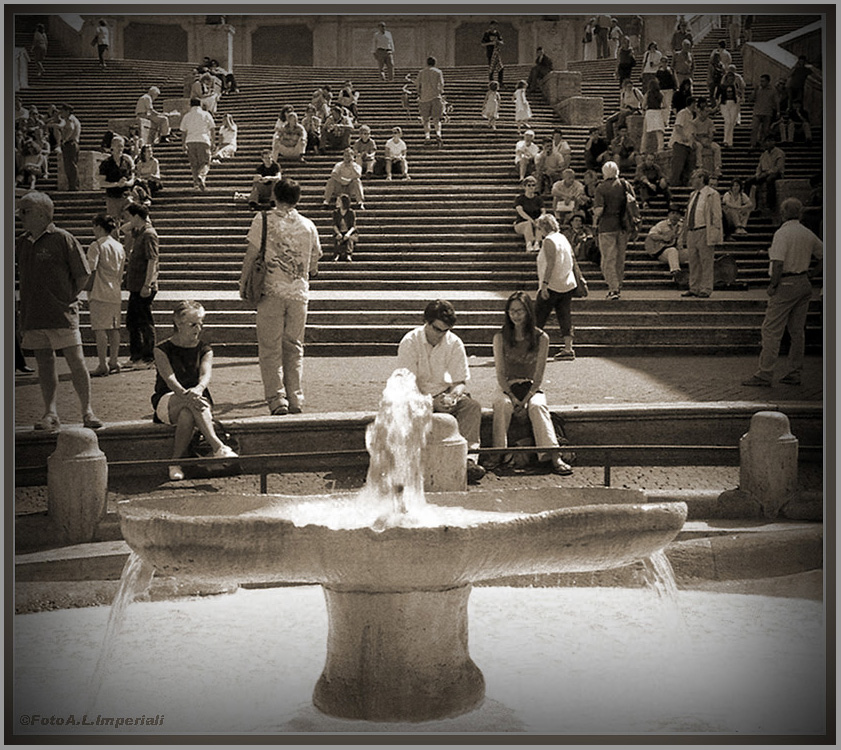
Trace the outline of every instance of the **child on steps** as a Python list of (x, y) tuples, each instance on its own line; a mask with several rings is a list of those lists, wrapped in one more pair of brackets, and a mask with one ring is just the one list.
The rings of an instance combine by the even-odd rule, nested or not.
[(527, 80), (520, 80), (517, 85), (513, 95), (513, 99), (515, 106), (515, 114), (514, 118), (517, 126), (518, 135), (522, 135), (523, 130), (530, 128), (529, 120), (533, 117), (526, 95)]
[(496, 131), (496, 122), (499, 118), (500, 102), (499, 85), (497, 81), (490, 81), (488, 85), (488, 90), (485, 97), (483, 105), (482, 116), (488, 120), (488, 126)]

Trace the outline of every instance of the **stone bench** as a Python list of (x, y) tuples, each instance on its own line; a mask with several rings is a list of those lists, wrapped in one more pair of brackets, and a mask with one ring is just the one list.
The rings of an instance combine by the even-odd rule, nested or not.
[(602, 97), (572, 96), (554, 105), (554, 109), (562, 124), (581, 126), (601, 126), (604, 119), (604, 105)]
[(163, 100), (162, 107), (162, 112), (167, 116), (171, 129), (179, 129), (182, 116), (190, 109), (189, 98), (173, 98)]
[(540, 87), (545, 98), (550, 105), (554, 105), (562, 101), (572, 97), (581, 95), (581, 90), (582, 74), (577, 71), (551, 71), (540, 81)]
[(140, 117), (131, 117), (129, 118), (112, 118), (107, 121), (107, 128), (113, 133), (127, 138), (130, 134), (131, 129), (136, 129), (140, 137), (143, 144), (151, 144), (151, 132), (152, 130), (151, 121), (146, 118)]
[[(97, 151), (80, 151), (78, 165), (78, 181), (80, 190), (89, 191), (102, 189), (99, 171), (100, 164), (109, 157), (109, 154)], [(68, 189), (67, 175), (65, 171), (63, 158), (59, 156), (57, 160), (57, 189), (61, 191)]]

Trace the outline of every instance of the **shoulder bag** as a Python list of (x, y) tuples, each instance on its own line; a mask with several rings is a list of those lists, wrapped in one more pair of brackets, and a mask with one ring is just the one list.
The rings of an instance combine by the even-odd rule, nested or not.
[(625, 210), (622, 219), (622, 230), (628, 232), (628, 240), (633, 241), (638, 235), (640, 226), (642, 222), (641, 212), (639, 206), (632, 189), (626, 180), (622, 180), (623, 186), (625, 192), (626, 200)]
[(576, 283), (576, 287), (572, 292), (572, 296), (576, 298), (586, 298), (589, 293), (588, 284), (580, 269), (577, 259), (576, 260), (573, 254), (573, 273)]
[(252, 306), (256, 308), (263, 295), (266, 273), (265, 252), (266, 248), (267, 216), (265, 211), (261, 212), (262, 218), (262, 232), (260, 252), (252, 264), (245, 278), (243, 287), (242, 298)]

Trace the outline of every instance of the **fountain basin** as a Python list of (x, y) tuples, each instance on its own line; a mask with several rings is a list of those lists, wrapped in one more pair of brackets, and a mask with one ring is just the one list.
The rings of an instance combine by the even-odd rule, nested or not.
[[(514, 498), (492, 491), (440, 493), (427, 497), (427, 507), (378, 532), (369, 526), (384, 509), (356, 507), (357, 494), (302, 496), (176, 493), (141, 497), (119, 504), (122, 533), (129, 546), (161, 574), (202, 581), (250, 583), (317, 583), (338, 591), (379, 592), (439, 591), (497, 577), (522, 574), (592, 571), (627, 565), (661, 549), (675, 537), (686, 519), (687, 507), (682, 503), (645, 503), (642, 491), (605, 488), (555, 488), (517, 492)], [(342, 527), (353, 514), (358, 518), (352, 528)]]
[(326, 664), (313, 692), (313, 704), (327, 715), (351, 719), (419, 722), (456, 716), (478, 708), (485, 696), (485, 681), (468, 650), (468, 600), (474, 581), (520, 574), (589, 571), (626, 565), (660, 550), (674, 538), (686, 520), (687, 506), (682, 503), (645, 503), (640, 491), (559, 488), (506, 495), (496, 492), (436, 493), (432, 502), (413, 504), (411, 512), (396, 514), (391, 504), (361, 493), (324, 496), (181, 494), (142, 497), (119, 504), (123, 538), (146, 563), (162, 574), (201, 581), (251, 583), (314, 583), (323, 585), (329, 621)]

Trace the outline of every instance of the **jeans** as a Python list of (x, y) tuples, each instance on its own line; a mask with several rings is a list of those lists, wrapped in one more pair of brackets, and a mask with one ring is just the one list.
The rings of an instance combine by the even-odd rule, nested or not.
[(610, 292), (617, 292), (621, 289), (624, 271), (628, 237), (627, 232), (620, 231), (610, 232), (603, 232), (598, 233), (599, 247), (601, 254), (601, 270)]
[(394, 78), (394, 72), (393, 51), (386, 49), (378, 48), (374, 53), (378, 66), (380, 75), (383, 76), (383, 69), (385, 68), (387, 72), (387, 80), (392, 81)]
[(308, 305), (306, 301), (296, 300), (273, 296), (264, 296), (257, 306), (256, 328), (259, 364), (266, 402), (270, 410), (283, 406), (302, 407), (304, 399), (302, 388), (304, 337)]
[(771, 115), (759, 114), (754, 113), (752, 119), (752, 125), (750, 139), (750, 146), (753, 148), (763, 141), (770, 130), (771, 120)]
[(154, 360), (155, 330), (152, 312), (152, 302), (157, 292), (153, 291), (148, 297), (142, 297), (139, 292), (131, 291), (129, 297), (126, 314), (126, 325), (129, 335), (130, 361), (139, 361), (150, 362)]
[(784, 330), (788, 329), (791, 341), (788, 357), (788, 370), (798, 372), (802, 371), (805, 348), (805, 327), (808, 309), (812, 294), (812, 287), (808, 277), (804, 274), (799, 276), (783, 277), (780, 281), (776, 294), (769, 298), (765, 316), (761, 329), (762, 345), (757, 376), (770, 380), (772, 376)]
[(364, 203), (364, 192), (361, 182), (358, 178), (352, 180), (348, 185), (343, 185), (339, 179), (331, 175), (328, 179), (325, 189), (323, 203), (331, 203), (336, 195), (346, 194), (350, 197), (352, 202), (360, 203)]

